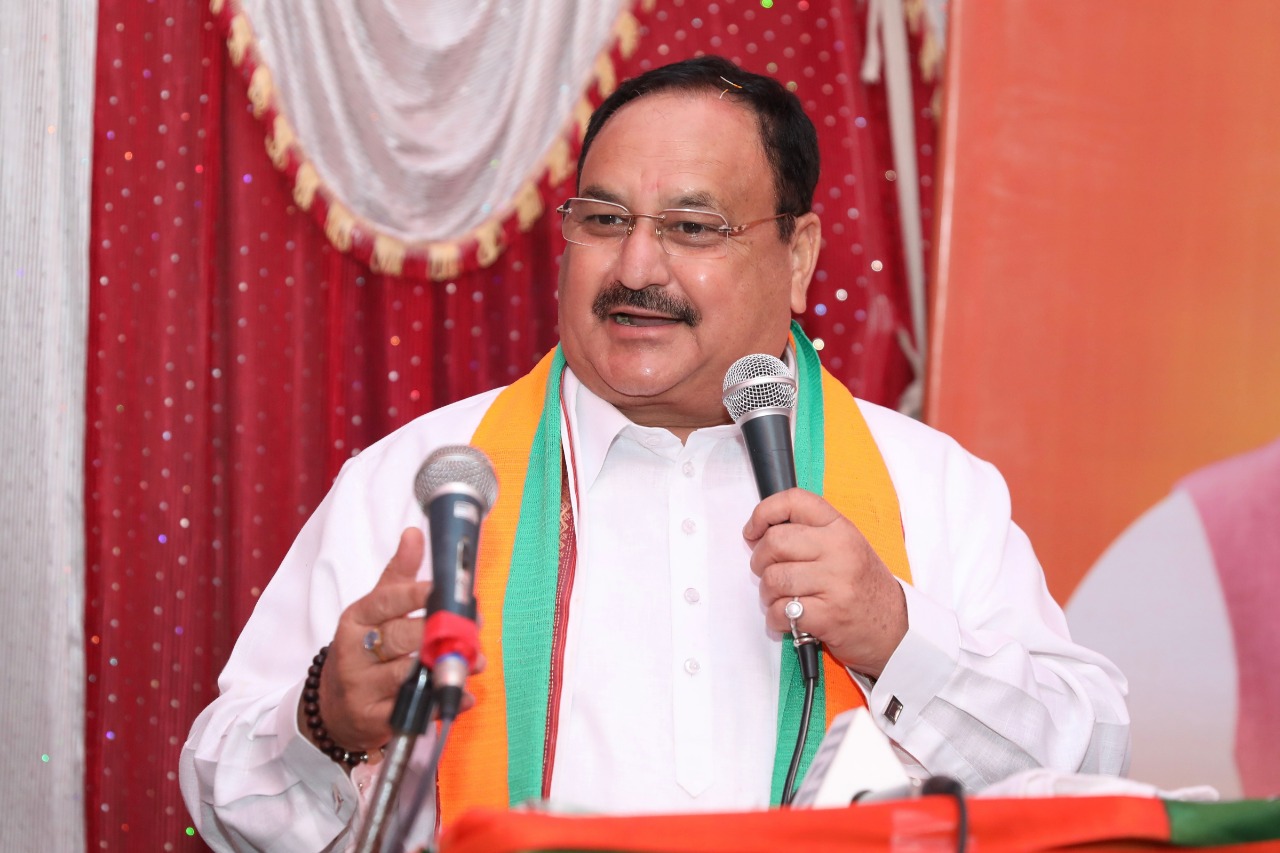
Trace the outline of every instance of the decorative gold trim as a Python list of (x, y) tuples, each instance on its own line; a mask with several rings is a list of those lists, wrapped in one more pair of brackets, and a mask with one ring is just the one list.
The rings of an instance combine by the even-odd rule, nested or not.
[(352, 245), (352, 232), (355, 222), (354, 218), (347, 208), (336, 200), (330, 199), (325, 225), (325, 234), (334, 247), (343, 252), (350, 252)]
[(517, 191), (514, 200), (518, 228), (522, 231), (528, 231), (542, 215), (545, 209), (541, 196), (535, 183), (527, 180)]
[(382, 234), (377, 234), (374, 239), (372, 255), (370, 261), (370, 267), (372, 271), (397, 277), (403, 274), (404, 263), (407, 252), (407, 247), (403, 242), (395, 238)]
[(314, 165), (309, 161), (304, 161), (299, 167), (295, 177), (295, 184), (293, 192), (294, 199), (298, 206), (305, 211), (310, 211), (321, 182)]
[(253, 106), (253, 115), (260, 120), (267, 110), (274, 96), (274, 87), (271, 72), (266, 65), (259, 64), (252, 73), (248, 90), (248, 94)]
[(445, 243), (427, 243), (426, 250), (429, 267), (429, 274), (431, 279), (438, 282), (456, 278), (460, 274), (461, 268), (460, 248), (457, 243), (449, 242)]
[(479, 264), (483, 269), (492, 265), (501, 254), (503, 247), (501, 243), (502, 230), (501, 222), (492, 219), (483, 223), (475, 229), (474, 234), (477, 241), (476, 257)]
[(554, 186), (563, 182), (570, 175), (573, 165), (569, 144), (561, 135), (553, 143), (545, 160), (549, 183)]
[(590, 119), (594, 109), (588, 98), (583, 97), (576, 103), (573, 113), (573, 118), (577, 126), (579, 139), (585, 136)]
[(291, 124), (283, 114), (277, 113), (273, 120), (272, 131), (266, 140), (266, 150), (274, 166), (279, 170), (283, 170), (288, 165), (288, 152), (297, 139)]
[(237, 14), (231, 19), (227, 43), (230, 56), (234, 65), (238, 67), (242, 65), (253, 38), (251, 26), (243, 14)]
[(602, 52), (597, 57), (593, 71), (597, 81), (597, 89), (604, 98), (609, 95), (617, 88), (617, 75), (612, 61), (606, 52)]
[(619, 18), (615, 25), (614, 32), (620, 55), (625, 59), (629, 59), (638, 47), (640, 28), (638, 20), (629, 10), (625, 9), (620, 14)]
[(903, 9), (906, 21), (911, 33), (920, 35), (921, 43), (917, 62), (922, 79), (926, 82), (933, 82), (937, 80), (940, 72), (943, 55), (943, 50), (938, 35), (927, 22), (925, 0), (904, 0)]
[(918, 62), (923, 81), (932, 82), (938, 80), (941, 70), (943, 59), (943, 53), (940, 43), (931, 29), (926, 29), (922, 39)]

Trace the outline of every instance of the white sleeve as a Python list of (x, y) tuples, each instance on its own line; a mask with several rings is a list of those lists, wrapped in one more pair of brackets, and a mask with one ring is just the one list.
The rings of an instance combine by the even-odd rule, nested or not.
[(1072, 642), (1063, 613), (1048, 591), (1042, 571), (1026, 535), (1012, 522), (1008, 489), (995, 467), (970, 455), (948, 437), (887, 410), (860, 403), (887, 465), (899, 497), (912, 582), (904, 585), (909, 621), (908, 633), (869, 692), (868, 705), (881, 727), (922, 774), (952, 776), (972, 790), (1026, 769), (1046, 767), (1065, 772), (1122, 774), (1128, 765), (1129, 719), (1124, 700), (1125, 679), (1111, 661)]
[(340, 850), (353, 841), (352, 822), (369, 791), (373, 770), (362, 764), (349, 775), (298, 731), (297, 708), (307, 670), (318, 650), (331, 641), (342, 610), (370, 590), (394, 552), (401, 532), (408, 526), (425, 527), (425, 519), (413, 499), (413, 479), (422, 460), (438, 445), (467, 442), (494, 392), (417, 420), (348, 462), (314, 515), (308, 520), (255, 607), (219, 679), (220, 694), (196, 719), (180, 757), (180, 783), (186, 805), (203, 839), (215, 850)]

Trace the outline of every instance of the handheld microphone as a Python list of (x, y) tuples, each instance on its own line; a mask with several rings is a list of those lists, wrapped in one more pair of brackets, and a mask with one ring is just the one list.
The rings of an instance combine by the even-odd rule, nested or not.
[[(729, 367), (724, 380), (722, 402), (743, 434), (758, 492), (762, 499), (797, 486), (794, 454), (791, 437), (791, 414), (797, 404), (797, 382), (783, 362), (777, 357), (764, 354), (752, 354), (740, 358)], [(787, 615), (791, 619), (792, 637), (805, 687), (805, 696), (797, 738), (782, 794), (782, 805), (791, 805), (797, 772), (808, 732), (819, 669), (820, 648), (816, 637), (798, 630), (796, 621), (803, 611), (798, 599), (793, 599), (787, 606)]]
[[(752, 354), (739, 359), (730, 366), (723, 383), (723, 402), (731, 417), (741, 430), (747, 445), (750, 462), (761, 499), (796, 486), (797, 482), (791, 434), (791, 414), (797, 404), (797, 382), (783, 362), (776, 357), (764, 354)], [(803, 677), (816, 680), (818, 652), (816, 639), (807, 633), (793, 630), (793, 641), (799, 655)]]
[(475, 664), (479, 649), (474, 591), (474, 578), (480, 523), (497, 499), (497, 483), (492, 464), (483, 452), (464, 444), (438, 448), (424, 462), (415, 479), (414, 492), (430, 524), (433, 585), (427, 600), (427, 615), (419, 660), (431, 670), (442, 718), (451, 719), (457, 712), (466, 678)]

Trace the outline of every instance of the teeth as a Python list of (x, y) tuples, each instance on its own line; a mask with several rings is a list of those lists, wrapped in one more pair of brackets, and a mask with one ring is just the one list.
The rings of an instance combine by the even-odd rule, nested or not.
[(670, 324), (676, 322), (673, 318), (657, 317), (642, 315), (633, 315), (619, 312), (610, 315), (616, 324), (631, 327), (649, 327)]

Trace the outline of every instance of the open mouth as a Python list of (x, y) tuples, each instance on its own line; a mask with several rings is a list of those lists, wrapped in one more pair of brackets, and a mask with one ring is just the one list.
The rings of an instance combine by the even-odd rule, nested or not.
[(610, 313), (610, 316), (616, 324), (624, 326), (639, 327), (653, 327), (676, 324), (681, 321), (671, 317), (642, 315), (620, 312)]

